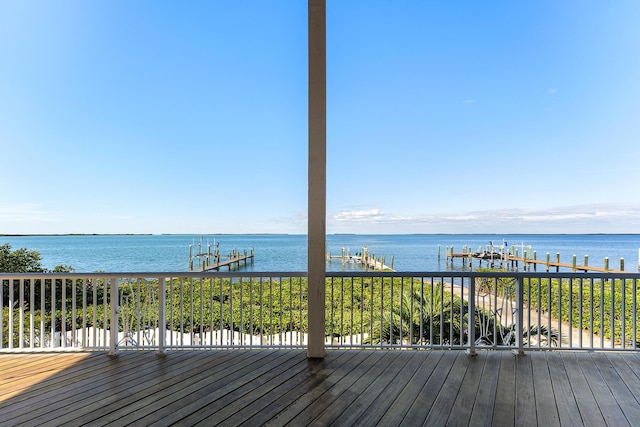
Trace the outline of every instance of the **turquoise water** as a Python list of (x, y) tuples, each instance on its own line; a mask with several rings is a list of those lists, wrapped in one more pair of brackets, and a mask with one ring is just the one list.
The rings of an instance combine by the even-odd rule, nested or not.
[[(583, 264), (584, 255), (589, 255), (589, 265), (602, 267), (605, 256), (610, 258), (610, 268), (617, 269), (620, 257), (625, 258), (625, 271), (637, 271), (640, 235), (472, 235), (450, 234), (424, 235), (327, 235), (327, 249), (331, 254), (340, 255), (342, 247), (353, 254), (360, 252), (365, 245), (369, 252), (379, 257), (384, 255), (388, 265), (394, 257), (394, 269), (400, 271), (438, 271), (447, 269), (444, 257), (445, 247), (452, 246), (459, 252), (465, 244), (475, 250), (492, 242), (499, 246), (506, 239), (508, 246), (529, 246), (537, 252), (538, 259), (544, 259), (546, 253), (550, 252), (552, 261), (558, 251), (561, 255), (561, 261), (570, 263), (573, 254), (577, 255), (578, 264)], [(13, 249), (24, 248), (41, 252), (43, 267), (50, 269), (61, 264), (72, 266), (77, 272), (148, 272), (155, 271), (180, 272), (189, 270), (189, 245), (200, 243), (201, 236), (183, 235), (85, 235), (79, 236), (0, 236), (0, 244), (9, 243)], [(307, 271), (307, 235), (206, 235), (202, 237), (203, 245), (219, 243), (221, 254), (229, 253), (235, 248), (241, 251), (255, 249), (255, 259), (253, 264), (242, 268), (243, 271), (279, 271), (284, 272)], [(333, 261), (327, 265), (327, 271), (341, 271), (343, 267), (340, 261)], [(440, 244), (442, 259), (438, 262), (438, 248)], [(346, 265), (346, 269), (358, 269), (353, 265)]]

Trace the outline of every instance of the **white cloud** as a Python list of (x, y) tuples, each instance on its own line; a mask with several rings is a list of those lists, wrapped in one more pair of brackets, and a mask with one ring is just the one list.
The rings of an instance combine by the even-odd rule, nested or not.
[(55, 222), (61, 219), (60, 215), (44, 210), (42, 205), (36, 204), (14, 204), (10, 205), (0, 206), (0, 223), (7, 222), (5, 223), (10, 223), (23, 222), (21, 223), (34, 222), (38, 223), (47, 222)]
[(367, 210), (353, 210), (355, 211), (344, 210), (333, 214), (332, 219), (338, 222), (368, 222), (382, 220), (386, 220), (385, 215), (380, 209), (371, 209)]
[(499, 209), (469, 212), (402, 215), (386, 212), (378, 208), (374, 209), (342, 210), (331, 215), (328, 222), (328, 228), (340, 232), (371, 233), (542, 233), (640, 233), (640, 204), (595, 204), (541, 209), (527, 209), (521, 208)]

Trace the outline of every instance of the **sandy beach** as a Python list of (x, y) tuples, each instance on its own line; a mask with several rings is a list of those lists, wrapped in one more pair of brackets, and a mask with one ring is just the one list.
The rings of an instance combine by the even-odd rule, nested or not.
[[(562, 342), (561, 347), (576, 347), (613, 348), (611, 340), (602, 337), (596, 334), (591, 334), (589, 330), (580, 330), (579, 328), (571, 327), (567, 322), (551, 317), (549, 312), (542, 312), (534, 308), (530, 308), (525, 305), (523, 315), (523, 321), (525, 329), (529, 329), (531, 326), (540, 325), (553, 329), (560, 332)], [(484, 294), (477, 291), (474, 297), (475, 304), (477, 309), (483, 309), (491, 313), (495, 313), (503, 326), (508, 326), (516, 323), (517, 307), (515, 299), (504, 298), (493, 294)], [(445, 290), (452, 290), (455, 295), (459, 296), (465, 300), (469, 301), (471, 297), (468, 288), (449, 283), (445, 285)]]

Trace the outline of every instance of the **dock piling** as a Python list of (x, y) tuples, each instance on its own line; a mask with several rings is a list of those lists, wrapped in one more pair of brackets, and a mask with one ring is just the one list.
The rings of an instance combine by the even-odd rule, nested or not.
[(500, 258), (500, 267), (510, 267), (516, 271), (520, 268), (518, 263), (523, 262), (523, 271), (537, 271), (537, 264), (544, 264), (547, 273), (551, 267), (556, 267), (556, 272), (560, 272), (560, 268), (569, 269), (573, 272), (582, 271), (587, 272), (591, 271), (600, 272), (624, 272), (624, 258), (620, 258), (620, 270), (610, 270), (609, 262), (609, 258), (605, 256), (604, 263), (604, 267), (593, 267), (589, 265), (589, 259), (588, 255), (584, 255), (584, 265), (578, 265), (577, 260), (577, 255), (573, 253), (571, 263), (560, 263), (560, 253), (556, 252), (555, 261), (551, 261), (549, 252), (546, 253), (545, 260), (538, 260), (537, 253), (530, 247), (526, 250), (523, 249), (520, 256), (518, 248), (514, 249), (514, 255), (510, 254), (509, 251), (482, 252), (482, 246), (477, 253), (470, 252), (470, 246), (464, 246), (462, 252), (455, 253), (452, 246), (450, 250), (447, 246), (447, 266), (450, 259), (452, 268), (455, 258), (462, 258), (463, 268), (469, 263), (469, 268), (472, 268), (474, 258), (478, 260), (481, 268), (483, 259), (487, 261), (487, 265), (495, 268), (495, 260)]
[(343, 266), (348, 262), (351, 263), (360, 263), (364, 269), (371, 269), (375, 271), (393, 270), (393, 265), (394, 257), (391, 258), (391, 267), (385, 264), (386, 260), (385, 256), (378, 258), (376, 258), (375, 254), (369, 253), (366, 245), (359, 254), (352, 255), (349, 249), (342, 248), (340, 255), (332, 256), (329, 251), (326, 255), (327, 262), (331, 262), (332, 259), (340, 259)]
[[(211, 251), (211, 245), (207, 245), (206, 252), (203, 252), (204, 247), (200, 245), (200, 249), (197, 253), (193, 253), (193, 245), (190, 245), (190, 252), (189, 267), (190, 271), (194, 271), (194, 263), (199, 272), (214, 270), (220, 271), (222, 267), (228, 267), (230, 272), (234, 266), (239, 267), (242, 262), (246, 267), (248, 258), (253, 263), (255, 254), (253, 249), (249, 252), (246, 250), (241, 251), (236, 248), (233, 249), (229, 255), (224, 256), (220, 256), (218, 242), (214, 246), (213, 254)], [(193, 262), (195, 258), (196, 263)]]
[(549, 272), (550, 264), (550, 254), (548, 251), (546, 254), (546, 272)]

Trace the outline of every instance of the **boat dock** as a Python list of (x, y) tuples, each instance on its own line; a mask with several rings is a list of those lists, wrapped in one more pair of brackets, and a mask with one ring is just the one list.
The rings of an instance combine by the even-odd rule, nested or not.
[[(498, 247), (488, 247), (484, 250), (473, 252), (468, 248), (464, 247), (462, 252), (454, 252), (454, 248), (447, 247), (445, 252), (447, 263), (453, 264), (454, 259), (458, 258), (462, 260), (463, 266), (469, 263), (469, 267), (472, 267), (473, 260), (477, 260), (480, 268), (484, 260), (489, 268), (493, 268), (497, 266), (501, 268), (510, 268), (518, 270), (521, 264), (524, 270), (536, 271), (539, 265), (543, 266), (548, 273), (553, 267), (557, 273), (562, 268), (569, 269), (574, 272), (578, 271), (591, 272), (601, 272), (620, 273), (625, 271), (624, 258), (620, 258), (620, 265), (619, 269), (610, 269), (609, 258), (605, 257), (603, 267), (590, 266), (588, 256), (584, 256), (584, 263), (581, 265), (577, 264), (577, 256), (573, 254), (571, 263), (560, 262), (560, 253), (556, 253), (555, 260), (551, 260), (550, 254), (546, 253), (545, 259), (537, 259), (537, 251), (527, 250), (523, 250), (523, 254), (520, 256), (518, 249), (508, 249), (503, 246)], [(440, 258), (440, 246), (438, 249), (438, 258)]]
[(384, 256), (378, 258), (373, 254), (369, 254), (367, 247), (363, 247), (361, 252), (354, 255), (347, 249), (342, 248), (340, 255), (332, 255), (328, 252), (326, 256), (329, 263), (332, 260), (341, 260), (342, 264), (353, 263), (361, 264), (364, 269), (378, 271), (394, 271), (393, 268), (394, 257), (392, 255), (390, 265), (386, 265)]
[[(211, 271), (219, 271), (223, 268), (227, 268), (230, 271), (235, 268), (239, 268), (241, 264), (246, 266), (248, 261), (254, 262), (254, 248), (249, 251), (245, 250), (241, 252), (235, 248), (231, 253), (224, 255), (220, 255), (219, 247), (219, 243), (214, 243), (212, 252), (212, 245), (208, 244), (206, 252), (203, 252), (203, 246), (201, 242), (199, 245), (189, 245), (189, 267), (190, 271), (202, 272)], [(194, 254), (194, 249), (198, 250)]]

